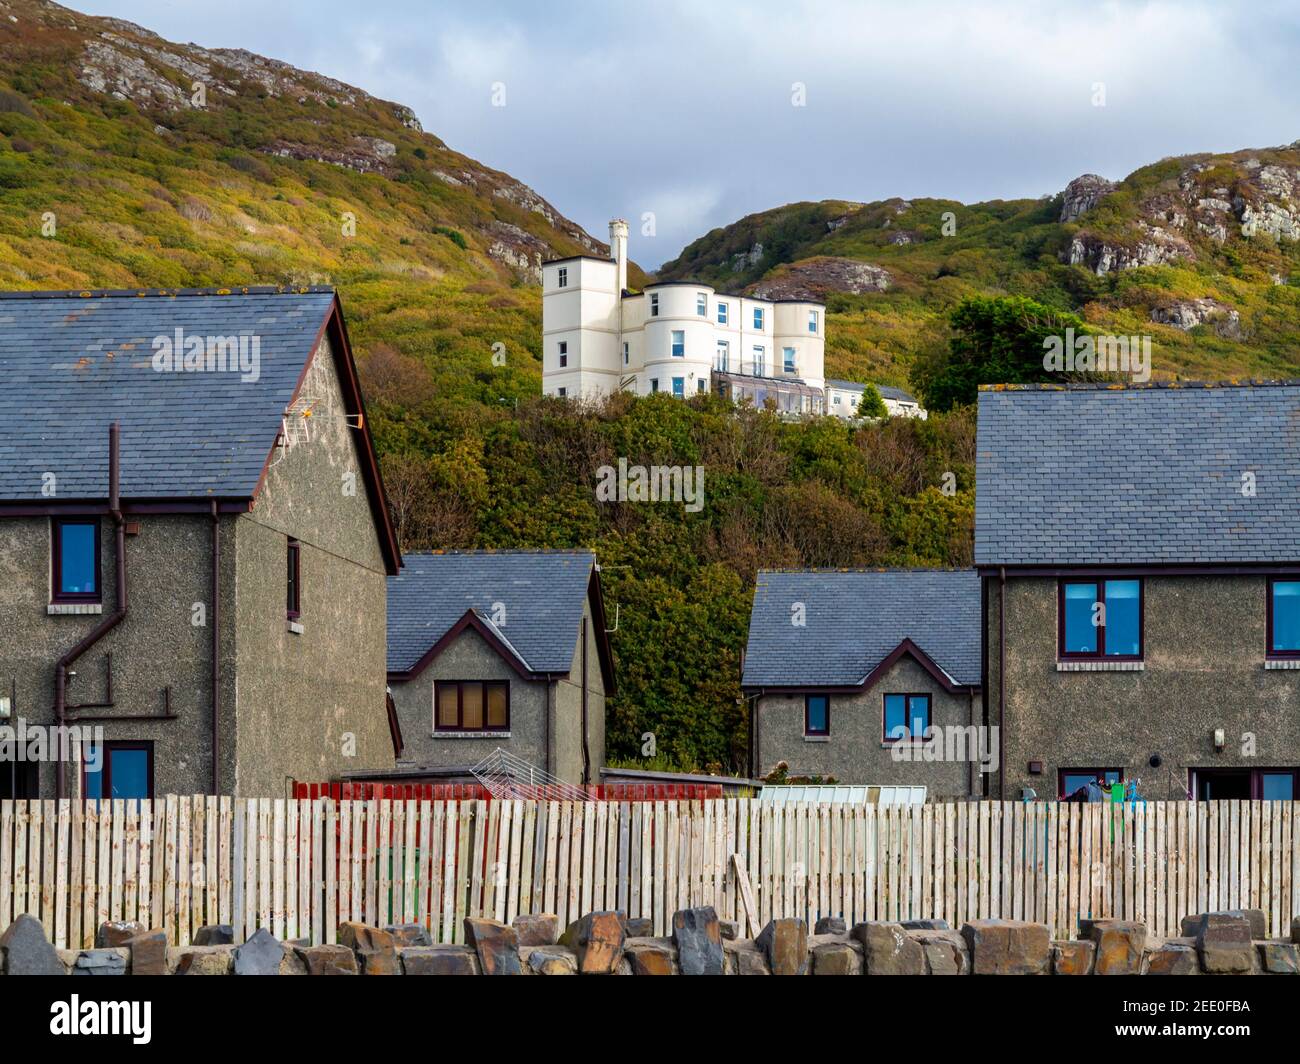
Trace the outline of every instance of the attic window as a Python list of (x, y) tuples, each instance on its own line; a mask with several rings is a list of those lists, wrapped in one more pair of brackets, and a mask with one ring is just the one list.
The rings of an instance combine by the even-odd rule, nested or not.
[(287, 616), (291, 621), (300, 618), (300, 544), (296, 539), (289, 538), (287, 545)]
[(65, 520), (57, 519), (52, 522), (52, 601), (56, 603), (101, 603), (99, 522), (95, 519)]

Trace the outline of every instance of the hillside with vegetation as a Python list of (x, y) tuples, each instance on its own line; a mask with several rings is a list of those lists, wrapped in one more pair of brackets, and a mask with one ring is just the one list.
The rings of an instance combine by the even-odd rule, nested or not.
[(1117, 182), (1085, 174), (1060, 192), (1037, 199), (966, 204), (940, 199), (798, 203), (744, 218), (699, 238), (658, 272), (663, 279), (694, 277), (727, 288), (771, 296), (815, 295), (826, 299), (833, 329), (827, 332), (827, 375), (918, 387), (916, 366), (945, 356), (953, 336), (953, 314), (968, 299), (1012, 296), (1032, 299), (1048, 311), (1075, 316), (1093, 333), (1151, 336), (1155, 379), (1280, 378), (1300, 375), (1300, 141), (1287, 147), (1169, 158), (1142, 168)]

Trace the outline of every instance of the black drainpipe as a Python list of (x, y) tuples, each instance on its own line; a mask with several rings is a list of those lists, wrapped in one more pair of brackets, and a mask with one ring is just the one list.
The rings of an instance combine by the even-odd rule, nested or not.
[(587, 640), (588, 622), (585, 615), (582, 620), (580, 635), (582, 640), (581, 659), (581, 678), (582, 682), (581, 703), (582, 749), (583, 757), (583, 785), (587, 786), (590, 782), (590, 760), (588, 742), (588, 653)]
[[(125, 553), (125, 524), (120, 504), (120, 452), (119, 447), (120, 427), (117, 421), (109, 426), (109, 510), (115, 525), (115, 603), (113, 613), (105, 617), (57, 661), (55, 668), (55, 697), (54, 714), (60, 737), (66, 718), (66, 693), (68, 668), (126, 617), (128, 605)], [(56, 775), (56, 796), (60, 799), (67, 797), (66, 751), (60, 750)]]
[(1006, 744), (1005, 717), (1005, 660), (1005, 609), (1006, 575), (1004, 566), (999, 568), (999, 659), (998, 682), (999, 744), (999, 796), (1005, 800), (1007, 793), (1005, 774), (1005, 748)]
[(555, 704), (555, 695), (557, 683), (556, 679), (553, 675), (547, 680), (546, 693), (546, 701), (544, 725), (545, 770), (549, 777), (553, 773), (553, 766), (551, 728), (551, 717)]
[(220, 662), (221, 622), (219, 588), (221, 558), (220, 545), (220, 530), (218, 505), (215, 499), (211, 501), (211, 545), (212, 627), (211, 642), (212, 761), (211, 771), (213, 795), (220, 795), (220, 685), (221, 681)]

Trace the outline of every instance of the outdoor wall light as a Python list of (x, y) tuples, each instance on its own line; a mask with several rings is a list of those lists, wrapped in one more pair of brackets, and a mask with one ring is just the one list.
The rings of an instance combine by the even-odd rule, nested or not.
[(1213, 733), (1213, 739), (1215, 751), (1221, 753), (1225, 750), (1226, 742), (1225, 729), (1215, 729)]

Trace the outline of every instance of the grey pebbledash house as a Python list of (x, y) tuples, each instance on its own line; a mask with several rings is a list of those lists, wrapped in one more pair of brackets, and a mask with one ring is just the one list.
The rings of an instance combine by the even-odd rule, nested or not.
[[(758, 573), (741, 686), (751, 701), (751, 762), (755, 776), (768, 774), (783, 760), (790, 776), (832, 778), (846, 784), (925, 785), (930, 798), (961, 797), (982, 794), (980, 668), (980, 583), (974, 570), (803, 570)], [(925, 735), (944, 736), (956, 744), (926, 748)], [(984, 766), (991, 764), (996, 750), (985, 750)]]
[[(330, 288), (167, 291), (4, 293), (0, 301), (0, 699), (0, 797), (144, 797), (167, 793), (282, 794), (285, 778), (325, 779), (352, 769), (392, 766), (395, 747), (385, 703), (385, 581), (400, 566), (339, 301)], [(76, 728), (78, 754), (94, 728), (103, 728), (103, 758), (34, 762), (16, 736)]]
[(469, 768), (498, 748), (571, 785), (598, 783), (605, 756), (605, 700), (615, 689), (614, 664), (610, 648), (596, 556), (587, 551), (472, 551), (407, 554), (403, 572), (390, 578), (388, 597), (388, 678), (404, 744), (393, 778), (428, 781), (472, 779)]
[(987, 388), (979, 394), (975, 558), (983, 588), (986, 705), (990, 723), (1001, 726), (1003, 761), (993, 795), (1063, 797), (1094, 780), (1131, 783), (1145, 798), (1300, 798), (1300, 383), (1228, 384)]

